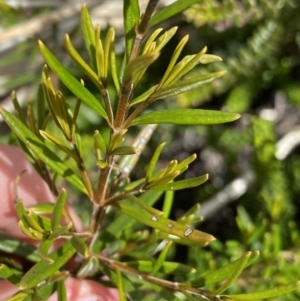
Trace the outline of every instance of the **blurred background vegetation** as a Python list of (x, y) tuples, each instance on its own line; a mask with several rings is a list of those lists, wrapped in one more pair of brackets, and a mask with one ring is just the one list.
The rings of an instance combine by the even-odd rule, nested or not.
[[(197, 269), (196, 275), (200, 275), (239, 257), (249, 250), (260, 250), (260, 259), (243, 273), (230, 292), (238, 292), (260, 290), (300, 279), (300, 108), (300, 2), (296, 0), (202, 0), (194, 7), (162, 24), (165, 29), (175, 25), (180, 27), (176, 35), (165, 48), (158, 63), (151, 68), (143, 81), (143, 89), (149, 88), (163, 72), (176, 45), (184, 35), (189, 34), (190, 40), (183, 55), (194, 53), (207, 46), (208, 52), (223, 57), (223, 62), (196, 68), (193, 72), (203, 73), (214, 70), (228, 70), (225, 76), (196, 90), (156, 104), (157, 107), (187, 107), (223, 110), (241, 113), (243, 117), (238, 121), (227, 125), (188, 127), (162, 126), (157, 129), (133, 174), (134, 178), (142, 176), (155, 146), (163, 141), (167, 141), (161, 164), (170, 159), (182, 159), (195, 152), (199, 156), (184, 177), (198, 176), (205, 173), (210, 173), (210, 181), (198, 188), (177, 192), (171, 217), (176, 219), (196, 203), (202, 204), (199, 214), (206, 219), (198, 228), (215, 236), (219, 240), (204, 249), (177, 246), (169, 255), (175, 259), (190, 264)], [(80, 1), (37, 0), (17, 1), (0, 1), (0, 103), (12, 111), (10, 92), (16, 90), (19, 100), (25, 106), (29, 102), (35, 103), (43, 60), (38, 52), (36, 40), (41, 38), (49, 47), (78, 78), (83, 77), (71, 62), (63, 46), (63, 33), (68, 32), (79, 51), (84, 52), (84, 47), (79, 26)], [(124, 51), (122, 32), (122, 0), (93, 1), (86, 1), (95, 24), (100, 23), (104, 32), (108, 25), (116, 27), (118, 35), (117, 50), (121, 58)], [(92, 149), (91, 133), (102, 125), (97, 115), (83, 106), (84, 113), (80, 117), (79, 122), (87, 159)], [(0, 142), (11, 143), (15, 141), (1, 119), (0, 124)], [(275, 300), (300, 300), (300, 293), (296, 291)], [(74, 194), (72, 198), (75, 205), (80, 196)], [(84, 219), (88, 217), (88, 211), (81, 211)], [(93, 170), (93, 161), (86, 163)], [(161, 6), (171, 1), (161, 1)], [(141, 1), (141, 7), (148, 2)]]

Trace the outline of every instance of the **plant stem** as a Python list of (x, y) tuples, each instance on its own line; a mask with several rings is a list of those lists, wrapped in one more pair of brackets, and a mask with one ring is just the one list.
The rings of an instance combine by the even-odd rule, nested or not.
[(107, 89), (101, 89), (101, 93), (105, 103), (106, 113), (107, 111), (109, 124), (112, 128), (114, 124), (114, 117), (110, 99), (109, 94)]
[(79, 170), (80, 171), (83, 182), (87, 190), (88, 195), (89, 199), (93, 201), (94, 197), (94, 194), (92, 186), (89, 178), (86, 171), (83, 159), (82, 158), (76, 144), (72, 144), (74, 152), (75, 152), (77, 159), (76, 163)]
[[(131, 61), (136, 58), (139, 54), (140, 49), (142, 40), (147, 33), (149, 21), (157, 4), (159, 0), (149, 0), (148, 4), (142, 18), (135, 31), (135, 35), (129, 59), (128, 59), (127, 63)], [(122, 85), (121, 92), (118, 105), (114, 127), (116, 131), (117, 130), (121, 129), (127, 113), (129, 101), (132, 94), (133, 88), (133, 81), (125, 80)]]
[(132, 81), (124, 81), (121, 88), (120, 96), (119, 100), (118, 105), (115, 122), (114, 125), (114, 130), (117, 131), (122, 128), (128, 108), (128, 104), (131, 96), (132, 95), (133, 87)]
[(106, 265), (110, 268), (114, 270), (119, 270), (125, 273), (133, 275), (139, 278), (149, 282), (166, 288), (172, 291), (187, 292), (195, 295), (204, 297), (209, 300), (217, 300), (213, 294), (209, 291), (190, 287), (188, 283), (180, 283), (158, 278), (151, 275), (146, 274), (136, 270), (122, 263), (108, 258), (100, 254), (96, 255), (100, 261)]
[(125, 129), (129, 128), (131, 124), (135, 117), (136, 117), (144, 110), (153, 102), (157, 99), (154, 96), (153, 98), (154, 93), (147, 98), (149, 99), (147, 99), (138, 106), (131, 114), (126, 120), (123, 125), (124, 130)]
[(136, 28), (135, 35), (130, 56), (129, 61), (133, 60), (138, 55), (142, 41), (142, 40), (147, 33), (148, 29), (148, 24), (155, 8), (159, 0), (149, 0), (148, 4), (143, 15), (141, 20), (139, 24)]

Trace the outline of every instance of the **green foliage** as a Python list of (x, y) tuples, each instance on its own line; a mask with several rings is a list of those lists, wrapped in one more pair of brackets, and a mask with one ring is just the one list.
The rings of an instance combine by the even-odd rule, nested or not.
[[(64, 40), (67, 53), (86, 80), (77, 79), (43, 43), (39, 41), (40, 51), (46, 63), (42, 71), (37, 110), (30, 104), (25, 115), (13, 92), (15, 115), (0, 107), (1, 115), (15, 135), (17, 140), (51, 190), (56, 199), (55, 204), (42, 204), (25, 208), (21, 199), (16, 204), (20, 230), (29, 237), (40, 242), (37, 248), (1, 235), (0, 250), (19, 255), (35, 263), (25, 273), (12, 264), (0, 264), (0, 275), (19, 288), (19, 292), (9, 300), (47, 299), (54, 291), (58, 292), (59, 300), (66, 300), (65, 280), (70, 270), (68, 260), (74, 260), (71, 274), (78, 278), (99, 279), (105, 275), (110, 281), (105, 284), (117, 287), (121, 301), (129, 297), (134, 300), (200, 300), (223, 301), (271, 299), (299, 288), (299, 275), (293, 267), (285, 274), (289, 277), (275, 279), (271, 284), (261, 279), (276, 273), (276, 259), (287, 270), (287, 265), (279, 259), (284, 246), (283, 236), (285, 231), (292, 231), (291, 242), (299, 247), (299, 233), (294, 223), (285, 224), (293, 212), (283, 166), (276, 158), (276, 139), (273, 124), (258, 117), (251, 118), (251, 133), (236, 134), (236, 149), (243, 145), (244, 141), (253, 141), (255, 156), (254, 171), (260, 184), (255, 188), (262, 207), (261, 214), (253, 219), (249, 214), (247, 206), (239, 206), (236, 220), (241, 234), (241, 240), (216, 241), (215, 237), (197, 228), (202, 219), (199, 215), (199, 206), (195, 205), (180, 217), (170, 218), (175, 191), (198, 187), (208, 180), (208, 174), (178, 180), (196, 159), (196, 154), (168, 161), (162, 169), (160, 161), (165, 143), (161, 143), (154, 151), (144, 174), (137, 177), (130, 176), (158, 123), (191, 126), (201, 131), (211, 131), (198, 125), (218, 125), (239, 119), (240, 115), (232, 112), (234, 107), (239, 113), (247, 111), (257, 90), (252, 80), (232, 89), (227, 99), (229, 112), (191, 108), (173, 108), (169, 98), (177, 97), (181, 106), (186, 106), (191, 93), (203, 86), (201, 97), (225, 90), (231, 85), (246, 77), (255, 76), (265, 63), (277, 53), (283, 34), (283, 25), (278, 14), (280, 2), (290, 14), (290, 1), (276, 1), (269, 14), (261, 15), (253, 1), (242, 1), (239, 7), (235, 1), (204, 1), (187, 14), (204, 11), (201, 25), (224, 21), (232, 16), (230, 26), (243, 25), (241, 17), (249, 6), (248, 22), (265, 19), (248, 43), (248, 47), (224, 64), (219, 56), (208, 54), (206, 46), (194, 55), (183, 55), (188, 39), (185, 35), (177, 44), (163, 73), (151, 86), (145, 87), (143, 80), (162, 55), (163, 49), (177, 31), (177, 26), (163, 32), (162, 27), (151, 32), (152, 27), (198, 2), (180, 0), (155, 13), (156, 0), (150, 0), (145, 12), (141, 15), (138, 0), (124, 0), (125, 55), (121, 69), (118, 64), (121, 60), (115, 52), (115, 29), (109, 28), (103, 38), (99, 25), (94, 27), (86, 5), (81, 9), (81, 25), (88, 61), (73, 45), (68, 34)], [(65, 206), (71, 193), (91, 205), (92, 211), (86, 232), (77, 232)], [(172, 261), (175, 245), (189, 246), (189, 264)], [(85, 137), (80, 125), (87, 107), (101, 121), (96, 127), (91, 121)], [(224, 132), (216, 140), (226, 149), (231, 142), (233, 134)], [(68, 91), (63, 93), (54, 86), (49, 69), (60, 79)], [(129, 133), (138, 125), (144, 125), (133, 144), (128, 141)], [(216, 90), (214, 85), (225, 73), (222, 69), (227, 66), (228, 75)], [(83, 149), (84, 138), (93, 149), (93, 157)], [(263, 11), (269, 9), (270, 2), (266, 0), (258, 7)], [(163, 209), (159, 210), (154, 204), (164, 196)], [(61, 247), (50, 250), (61, 237), (65, 239)], [(297, 98), (298, 89), (289, 85), (289, 92)], [(256, 283), (255, 290), (244, 284), (248, 279)], [(262, 253), (259, 263), (250, 267)], [(241, 104), (237, 103), (236, 98), (246, 100)], [(262, 51), (268, 41), (271, 45)]]

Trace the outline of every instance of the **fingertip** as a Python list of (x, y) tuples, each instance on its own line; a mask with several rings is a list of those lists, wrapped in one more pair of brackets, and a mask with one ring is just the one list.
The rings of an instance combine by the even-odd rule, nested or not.
[[(67, 301), (118, 301), (119, 299), (118, 291), (115, 289), (107, 288), (96, 282), (91, 280), (87, 280), (71, 278), (68, 278), (66, 282), (67, 296)], [(49, 301), (57, 301), (57, 293), (56, 293), (50, 297)]]

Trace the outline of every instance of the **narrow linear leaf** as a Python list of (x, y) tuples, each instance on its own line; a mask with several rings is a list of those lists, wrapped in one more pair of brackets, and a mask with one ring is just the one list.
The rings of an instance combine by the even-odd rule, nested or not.
[(28, 289), (32, 288), (36, 286), (42, 281), (50, 277), (55, 273), (74, 255), (76, 251), (73, 247), (70, 241), (68, 241), (59, 248), (53, 252), (49, 254), (49, 258), (50, 258), (55, 262), (51, 265), (50, 265), (44, 261), (40, 261), (31, 268), (23, 277), (20, 282), (19, 287), (22, 290)]
[(112, 40), (111, 40), (109, 56), (110, 68), (111, 75), (116, 89), (117, 94), (119, 94), (120, 90), (120, 86), (119, 77), (118, 73), (116, 59), (115, 46), (115, 33), (113, 33)]
[(161, 81), (161, 85), (163, 86), (166, 80), (169, 76), (172, 70), (176, 63), (178, 58), (180, 55), (182, 51), (182, 50), (188, 41), (189, 40), (189, 36), (187, 34), (186, 36), (182, 38), (176, 47), (174, 51), (170, 61)]
[(228, 278), (214, 293), (217, 295), (218, 295), (225, 291), (238, 277), (242, 272), (246, 266), (249, 259), (251, 255), (251, 252), (247, 252), (245, 255), (238, 260), (238, 264), (234, 270), (233, 270), (231, 275)]
[[(192, 287), (202, 287), (210, 285), (216, 283), (225, 279), (229, 277), (236, 268), (238, 267), (239, 263), (239, 259), (236, 260), (206, 275), (200, 277), (191, 281), (190, 283)], [(248, 259), (248, 264), (245, 266), (248, 266), (253, 263), (255, 259), (257, 259), (259, 252), (257, 251), (253, 251)]]
[(116, 272), (117, 276), (117, 284), (118, 288), (119, 296), (120, 301), (127, 301), (126, 295), (125, 293), (123, 279), (122, 274), (117, 268)]
[[(93, 252), (96, 253), (100, 252), (105, 242), (108, 243), (115, 241), (120, 238), (123, 234), (125, 229), (124, 230), (124, 225), (126, 225), (126, 228), (131, 228), (136, 222), (135, 220), (126, 215), (120, 215), (112, 221), (106, 228), (105, 230), (100, 233), (99, 238), (95, 243), (95, 247), (93, 248)], [(150, 191), (148, 191), (139, 196), (139, 199), (150, 206), (153, 206), (154, 203), (158, 201), (162, 194), (162, 192)]]
[(71, 242), (74, 248), (81, 254), (85, 257), (87, 257), (89, 255), (89, 251), (88, 247), (82, 238), (78, 236), (74, 235), (71, 239)]
[(16, 239), (7, 236), (1, 233), (0, 234), (0, 250), (7, 253), (12, 253), (23, 257), (31, 261), (36, 262), (40, 259), (37, 253), (37, 248), (25, 242), (22, 242)]
[(0, 264), (0, 276), (2, 277), (11, 283), (17, 286), (19, 284), (20, 280), (20, 278), (16, 275), (14, 273), (11, 269), (4, 264)]
[(111, 153), (111, 154), (116, 155), (133, 155), (138, 153), (137, 149), (133, 146), (118, 146), (120, 147), (116, 147)]
[(110, 52), (112, 48), (111, 49), (111, 45), (114, 41), (115, 37), (115, 32), (114, 28), (109, 28), (109, 29), (106, 36), (103, 48), (104, 56), (104, 76), (102, 77), (107, 78), (109, 65)]
[(162, 214), (162, 212), (154, 208), (141, 200), (135, 196), (133, 195), (128, 195), (127, 197), (134, 202), (139, 206), (151, 214), (155, 216), (161, 216)]
[(69, 72), (55, 57), (45, 45), (39, 40), (39, 45), (41, 53), (49, 66), (53, 71), (70, 91), (87, 105), (100, 115), (107, 120), (108, 117), (102, 105), (98, 99), (87, 89), (72, 75)]
[[(97, 69), (96, 67), (97, 73), (98, 75), (101, 80), (102, 81), (104, 74), (104, 56), (102, 42), (100, 38), (101, 34), (101, 29), (99, 24), (98, 24), (95, 29), (95, 47), (96, 63)], [(103, 85), (101, 83), (101, 85), (103, 89)]]
[(152, 176), (157, 162), (162, 151), (162, 150), (166, 143), (161, 143), (156, 149), (150, 161), (149, 165), (147, 169), (146, 176), (146, 181), (150, 181), (149, 180)]
[(148, 53), (152, 51), (151, 49), (152, 47), (150, 46), (154, 44), (153, 43), (155, 39), (160, 33), (163, 29), (164, 28), (159, 28), (155, 30), (147, 40), (143, 48), (142, 53), (143, 54)]
[(143, 93), (131, 101), (130, 106), (130, 107), (144, 101), (145, 100), (155, 91), (158, 86), (159, 85), (156, 85), (147, 90)]
[(64, 39), (65, 45), (65, 47), (68, 52), (70, 56), (82, 72), (89, 76), (92, 81), (99, 87), (99, 79), (97, 75), (94, 71), (83, 59), (76, 50), (73, 45), (68, 34), (66, 34)]
[(218, 56), (209, 54), (203, 54), (200, 58), (199, 62), (202, 64), (206, 64), (218, 61), (222, 61), (222, 58)]
[(151, 52), (153, 53), (150, 53), (139, 56), (131, 61), (129, 63), (125, 68), (124, 75), (124, 79), (127, 80), (131, 80), (135, 82), (135, 81), (139, 75), (139, 73), (144, 72), (151, 64), (157, 60), (160, 54), (161, 53), (155, 52)]
[(178, 0), (173, 3), (167, 6), (156, 13), (153, 16), (150, 20), (149, 26), (151, 27), (165, 20), (170, 18), (170, 17), (183, 11), (195, 4), (200, 2), (198, 1), (200, 0)]
[(167, 31), (160, 37), (158, 38), (156, 42), (156, 46), (155, 50), (158, 51), (160, 51), (169, 41), (175, 34), (177, 31), (178, 27), (176, 26), (174, 27), (173, 27)]
[(60, 226), (60, 222), (63, 215), (64, 210), (67, 198), (66, 191), (65, 189), (62, 189), (55, 203), (53, 211), (51, 218), (51, 225), (52, 231), (53, 231), (57, 230)]
[(154, 264), (153, 269), (151, 271), (151, 275), (152, 275), (156, 274), (163, 265), (164, 261), (165, 262), (167, 254), (173, 242), (174, 241), (168, 241), (163, 249), (160, 253), (157, 259)]
[(67, 293), (65, 284), (65, 280), (60, 280), (59, 282), (58, 280), (57, 287), (57, 300), (60, 301), (67, 301)]
[[(162, 185), (158, 185), (150, 188), (151, 190), (160, 191), (174, 191), (189, 188), (198, 186), (202, 184), (208, 180), (208, 174), (205, 174), (205, 175), (198, 177), (182, 180), (175, 182), (167, 183)], [(144, 189), (147, 189), (147, 185), (146, 188)]]
[(99, 262), (97, 257), (95, 256), (89, 256), (80, 267), (76, 275), (77, 278), (86, 278), (95, 273), (99, 270)]
[[(175, 262), (172, 262), (164, 261), (158, 271), (167, 274), (181, 274), (194, 273), (195, 269), (189, 266)], [(132, 261), (130, 262), (125, 262), (124, 264), (128, 265), (128, 266), (138, 270), (141, 272), (149, 273), (153, 270), (154, 262), (150, 261)]]
[(272, 298), (281, 295), (285, 294), (293, 290), (300, 288), (300, 281), (276, 287), (271, 289), (253, 293), (245, 294), (231, 295), (225, 296), (226, 300), (247, 301), (256, 301), (262, 299)]
[(202, 85), (210, 82), (219, 77), (223, 76), (226, 72), (224, 71), (219, 71), (217, 72), (199, 75), (185, 80), (183, 80), (171, 86), (166, 87), (157, 91), (152, 97), (155, 99), (160, 99), (177, 95), (188, 91), (196, 88)]
[(164, 218), (161, 216), (156, 216), (146, 211), (141, 208), (138, 208), (122, 201), (116, 204), (114, 204), (120, 211), (134, 219), (144, 224), (161, 231), (172, 235), (193, 241), (202, 245), (207, 244), (216, 239), (212, 235), (196, 230), (190, 228), (184, 225), (180, 224), (168, 219)]
[(94, 67), (95, 70), (96, 68), (95, 48), (95, 42), (94, 27), (91, 20), (86, 4), (83, 4), (81, 12), (81, 23), (83, 34), (83, 35), (90, 59), (90, 60)]
[(169, 124), (192, 125), (204, 125), (217, 124), (235, 121), (240, 118), (240, 115), (235, 113), (218, 111), (209, 110), (193, 109), (170, 109), (166, 110), (161, 110), (152, 112), (139, 116), (133, 120), (132, 125), (136, 125), (153, 123), (160, 124)]
[(138, 26), (140, 16), (140, 12), (139, 7), (138, 0), (124, 0), (123, 7), (123, 16), (125, 33), (126, 45), (126, 55), (128, 58), (131, 50), (134, 34), (135, 34), (134, 29), (137, 24)]
[(86, 188), (78, 176), (72, 171), (68, 165), (64, 162), (53, 152), (38, 138), (19, 120), (15, 116), (4, 109), (0, 107), (0, 113), (3, 117), (3, 118), (16, 135), (22, 142), (26, 144), (29, 149), (56, 173), (64, 177), (64, 178), (78, 189), (86, 194), (87, 194)]
[(22, 301), (26, 299), (30, 294), (29, 292), (18, 292), (17, 294), (12, 297), (8, 299), (5, 300), (7, 301)]
[(55, 239), (59, 238), (63, 235), (64, 235), (68, 234), (70, 229), (72, 226), (72, 222), (69, 222), (67, 225), (61, 226), (51, 233), (48, 237), (48, 239), (52, 240)]
[(174, 195), (174, 191), (170, 190), (172, 191), (166, 191), (165, 193), (163, 205), (162, 212), (163, 210), (163, 216), (166, 218), (168, 218), (171, 212), (171, 210), (173, 207)]
[(39, 132), (42, 137), (56, 145), (58, 147), (68, 155), (76, 160), (77, 158), (73, 151), (69, 148), (68, 147), (64, 142), (47, 132), (42, 130), (39, 131)]
[(38, 253), (42, 260), (43, 260), (49, 264), (52, 264), (54, 262), (53, 259), (48, 257), (48, 252), (54, 241), (55, 240), (51, 240), (47, 239), (42, 241), (41, 242), (38, 248)]

